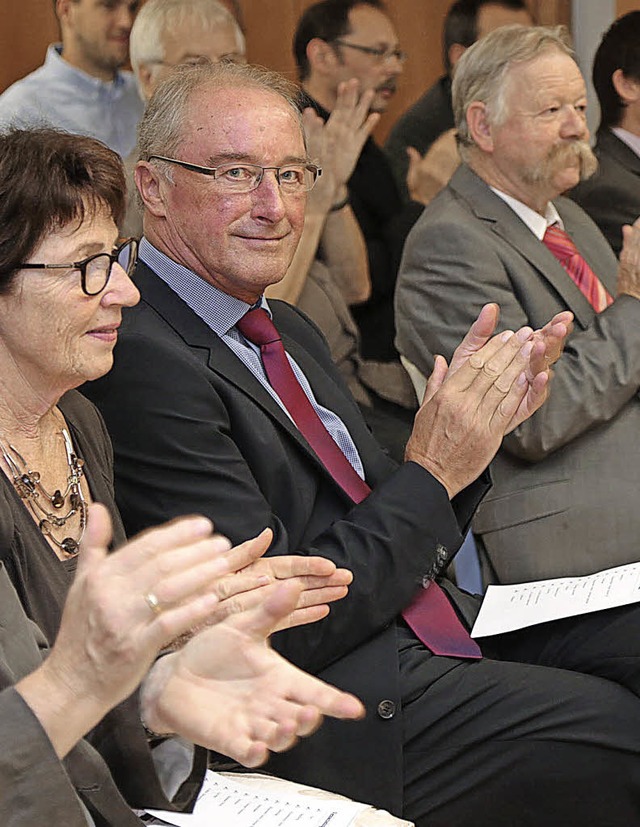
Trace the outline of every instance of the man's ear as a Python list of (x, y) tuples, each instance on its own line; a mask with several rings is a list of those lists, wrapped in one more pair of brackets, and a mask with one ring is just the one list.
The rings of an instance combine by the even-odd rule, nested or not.
[(475, 144), (484, 152), (492, 152), (494, 147), (491, 126), (488, 116), (486, 104), (480, 101), (473, 101), (466, 110), (466, 117), (469, 134)]
[(134, 177), (135, 183), (145, 208), (148, 212), (157, 217), (162, 217), (166, 215), (166, 211), (162, 191), (162, 183), (160, 173), (147, 161), (138, 161), (134, 170)]
[(329, 43), (319, 38), (313, 38), (308, 43), (306, 49), (306, 54), (312, 73), (323, 75), (329, 74), (333, 72), (338, 62), (338, 58), (335, 51)]
[(614, 87), (621, 100), (626, 104), (635, 103), (640, 99), (640, 82), (633, 77), (625, 75), (621, 69), (617, 69), (612, 75), (611, 79)]
[(67, 21), (70, 13), (70, 9), (73, 4), (72, 0), (56, 0), (55, 11), (60, 24)]
[(136, 79), (140, 93), (145, 103), (149, 101), (153, 93), (155, 85), (153, 81), (153, 70), (150, 65), (144, 64), (140, 64), (136, 70)]
[(466, 47), (461, 44), (457, 43), (452, 43), (448, 50), (448, 57), (450, 66), (454, 69), (462, 54), (466, 51)]

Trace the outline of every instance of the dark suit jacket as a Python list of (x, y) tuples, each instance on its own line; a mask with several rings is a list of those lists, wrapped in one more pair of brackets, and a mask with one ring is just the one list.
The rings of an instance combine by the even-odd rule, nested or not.
[(610, 243), (615, 253), (619, 256), (622, 246), (622, 225), (631, 224), (640, 216), (640, 157), (611, 131), (607, 129), (598, 132), (595, 152), (599, 162), (599, 168), (593, 176), (580, 184), (569, 194), (592, 218)]
[[(409, 462), (398, 470), (377, 446), (333, 364), (322, 336), (297, 309), (276, 300), (269, 303), (286, 348), (306, 374), (318, 400), (341, 416), (356, 443), (373, 493), (360, 505), (354, 507), (317, 458), (293, 424), (240, 360), (147, 266), (139, 264), (135, 279), (143, 297), (139, 305), (126, 313), (110, 375), (84, 388), (104, 413), (115, 447), (118, 500), (129, 532), (188, 511), (209, 514), (220, 531), (238, 543), (270, 525), (275, 535), (270, 553), (321, 554), (354, 571), (355, 578), (348, 597), (334, 605), (327, 620), (276, 635), (277, 646), (296, 663), (358, 694), (369, 708), (366, 721), (348, 724), (327, 721), (317, 734), (269, 765), (281, 775), (331, 789), (400, 813), (402, 802), (402, 728), (399, 716), (383, 717), (376, 712), (381, 701), (400, 702), (395, 620), (444, 549), (457, 550), (462, 538), (460, 526), (443, 488), (420, 466)], [(477, 500), (471, 491), (458, 505), (462, 531)], [(434, 658), (434, 679), (455, 662)], [(473, 615), (476, 601), (459, 596), (461, 608)]]
[(384, 150), (389, 160), (398, 187), (405, 201), (409, 201), (406, 179), (409, 165), (406, 150), (408, 146), (415, 147), (423, 156), (432, 144), (441, 134), (454, 126), (454, 119), (451, 98), (451, 79), (446, 75), (441, 77), (401, 116), (393, 127), (384, 146)]
[[(526, 323), (538, 329), (560, 310), (571, 309), (575, 315), (575, 329), (555, 369), (550, 398), (540, 410), (508, 437), (492, 466), (493, 489), (478, 510), (473, 529), (481, 536), (499, 581), (510, 582), (590, 572), (639, 559), (640, 513), (636, 495), (640, 487), (640, 403), (636, 394), (640, 385), (640, 301), (624, 295), (598, 316), (555, 258), (516, 215), (469, 167), (462, 165), (443, 192), (428, 207), (408, 238), (396, 298), (399, 349), (427, 375), (435, 352), (448, 357), (485, 302), (497, 302), (501, 309), (500, 328), (517, 329)], [(569, 234), (610, 292), (616, 295), (616, 261), (606, 241), (586, 214), (569, 199), (559, 198), (555, 203)]]

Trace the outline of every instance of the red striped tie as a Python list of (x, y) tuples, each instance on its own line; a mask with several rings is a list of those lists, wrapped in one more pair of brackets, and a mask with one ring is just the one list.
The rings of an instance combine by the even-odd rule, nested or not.
[[(260, 308), (248, 311), (236, 326), (245, 338), (260, 348), (262, 362), (269, 382), (291, 416), (296, 425), (333, 478), (355, 503), (361, 503), (369, 494), (371, 489), (355, 470), (323, 424), (293, 372), (277, 329), (264, 309)], [(422, 590), (402, 615), (418, 637), (434, 654), (470, 658), (482, 658), (480, 649), (461, 622), (446, 595), (435, 581), (430, 581), (427, 588)]]
[(610, 305), (613, 299), (589, 265), (579, 252), (570, 236), (556, 224), (548, 226), (542, 241), (559, 261), (565, 270), (588, 300), (596, 312), (600, 312)]

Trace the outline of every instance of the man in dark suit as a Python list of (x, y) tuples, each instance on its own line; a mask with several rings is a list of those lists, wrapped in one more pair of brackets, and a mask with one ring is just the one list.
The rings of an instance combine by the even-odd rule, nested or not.
[(592, 218), (610, 243), (617, 256), (622, 250), (622, 226), (632, 224), (640, 215), (640, 11), (634, 11), (618, 19), (605, 34), (594, 58), (593, 81), (600, 105), (601, 117), (595, 148), (599, 166), (595, 174), (568, 193)]
[[(426, 825), (511, 825), (605, 823), (612, 812), (620, 823), (633, 822), (640, 802), (640, 733), (628, 723), (640, 714), (640, 663), (635, 608), (484, 641), (480, 660), (459, 619), (473, 620), (479, 601), (436, 577), (454, 553), (486, 480), (475, 481), (506, 431), (539, 407), (549, 379), (539, 363), (557, 358), (568, 316), (533, 335), (530, 328), (490, 338), (498, 309), (487, 307), (448, 367), (439, 359), (401, 465), (398, 469), (376, 445), (330, 359), (323, 338), (298, 310), (279, 301), (263, 302), (263, 289), (285, 273), (304, 223), (304, 193), (317, 173), (306, 156), (298, 113), (283, 79), (248, 66), (195, 67), (175, 74), (155, 93), (142, 123), (136, 180), (145, 204), (145, 232), (136, 279), (143, 300), (123, 321), (111, 375), (87, 388), (105, 415), (114, 440), (119, 501), (130, 530), (164, 516), (196, 511), (214, 516), (217, 528), (234, 540), (268, 524), (275, 531), (271, 554), (318, 552), (355, 571), (349, 596), (314, 628), (279, 632), (274, 643), (298, 663), (359, 694), (369, 711), (361, 724), (329, 726), (269, 765), (281, 775), (358, 796)], [(416, 597), (421, 608), (439, 606), (421, 632), (429, 649), (400, 615)], [(272, 318), (276, 327), (256, 347), (252, 320)], [(447, 627), (457, 641), (440, 645), (432, 638)], [(609, 799), (603, 799), (601, 780), (606, 774)], [(310, 408), (316, 425), (307, 428)]]
[[(425, 156), (432, 145), (442, 134), (452, 129), (454, 125), (451, 97), (451, 77), (457, 62), (466, 49), (478, 39), (498, 27), (509, 24), (531, 24), (530, 13), (524, 0), (457, 0), (450, 6), (444, 21), (442, 36), (443, 63), (446, 71), (398, 120), (392, 129), (384, 147), (398, 186), (404, 198), (408, 199), (407, 177), (410, 166), (409, 150), (414, 164), (418, 164), (420, 156)], [(441, 170), (455, 164), (457, 154), (453, 134), (447, 143), (449, 163), (443, 165), (441, 156), (428, 169), (435, 182), (440, 180)], [(448, 175), (440, 185), (444, 185), (448, 179)]]
[[(426, 375), (434, 353), (451, 354), (457, 337), (477, 309), (489, 300), (500, 304), (503, 326), (538, 325), (538, 321), (568, 308), (575, 315), (575, 329), (556, 367), (550, 403), (507, 438), (492, 467), (494, 487), (478, 511), (473, 528), (485, 551), (486, 576), (489, 581), (510, 582), (588, 573), (639, 559), (640, 513), (636, 506), (640, 467), (634, 455), (640, 421), (640, 285), (635, 265), (640, 227), (628, 228), (628, 250), (620, 269), (610, 248), (588, 216), (571, 201), (558, 196), (594, 168), (585, 117), (585, 83), (568, 47), (551, 29), (511, 27), (493, 32), (468, 50), (460, 61), (452, 89), (463, 165), (415, 226), (407, 242), (396, 301), (400, 351)], [(574, 244), (563, 266), (548, 246), (562, 226)], [(571, 276), (571, 262), (580, 262), (580, 253), (592, 270)], [(597, 295), (590, 300), (576, 283), (582, 274)]]

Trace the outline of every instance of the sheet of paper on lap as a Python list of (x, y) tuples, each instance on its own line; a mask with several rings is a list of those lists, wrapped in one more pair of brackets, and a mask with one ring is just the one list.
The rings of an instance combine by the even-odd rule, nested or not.
[(299, 827), (413, 827), (412, 823), (395, 817), (383, 810), (378, 810), (368, 805), (355, 802), (335, 794), (269, 776), (252, 773), (217, 773), (209, 770), (192, 814), (153, 810), (145, 811), (159, 819), (155, 824), (166, 824), (181, 827), (282, 827), (294, 824)]
[(632, 563), (585, 576), (552, 579), (513, 585), (489, 586), (471, 634), (475, 638), (504, 633), (550, 621), (632, 604), (640, 601), (640, 563)]

